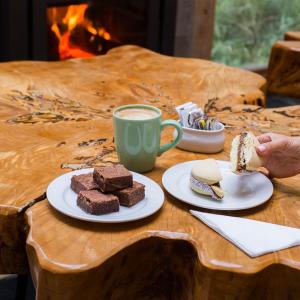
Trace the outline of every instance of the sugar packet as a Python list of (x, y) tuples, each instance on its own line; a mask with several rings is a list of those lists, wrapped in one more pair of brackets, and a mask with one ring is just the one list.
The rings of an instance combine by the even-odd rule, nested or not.
[(199, 110), (197, 106), (198, 105), (191, 102), (187, 102), (189, 103), (186, 103), (176, 107), (176, 110), (179, 116), (181, 123), (183, 127), (190, 127), (189, 124), (189, 116), (192, 111)]
[(181, 123), (183, 127), (196, 129), (201, 130), (217, 130), (221, 128), (222, 127), (220, 122), (215, 118), (206, 116), (202, 110), (202, 109), (192, 102), (188, 102), (176, 107), (176, 110), (178, 114), (180, 119), (180, 123)]

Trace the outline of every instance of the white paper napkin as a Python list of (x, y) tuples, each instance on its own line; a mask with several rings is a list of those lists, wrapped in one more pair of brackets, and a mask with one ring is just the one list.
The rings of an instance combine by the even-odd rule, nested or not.
[(207, 225), (252, 257), (256, 257), (268, 253), (288, 248), (293, 246), (300, 245), (300, 229), (296, 228), (247, 219), (213, 214), (190, 210), (191, 213)]

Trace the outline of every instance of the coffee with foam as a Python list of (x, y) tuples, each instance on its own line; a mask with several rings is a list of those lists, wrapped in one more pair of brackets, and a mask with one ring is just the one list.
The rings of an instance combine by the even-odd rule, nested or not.
[(134, 120), (143, 120), (152, 119), (158, 116), (158, 113), (155, 111), (150, 109), (140, 108), (128, 108), (126, 109), (120, 110), (115, 113), (116, 116), (123, 119)]

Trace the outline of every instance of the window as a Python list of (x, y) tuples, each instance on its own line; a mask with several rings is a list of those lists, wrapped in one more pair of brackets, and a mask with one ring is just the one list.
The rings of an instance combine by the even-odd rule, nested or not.
[(285, 32), (300, 30), (300, 0), (218, 0), (216, 7), (214, 37), (214, 42), (212, 52), (212, 59), (219, 62), (234, 66), (256, 66), (267, 65), (272, 45), (278, 40), (282, 40)]

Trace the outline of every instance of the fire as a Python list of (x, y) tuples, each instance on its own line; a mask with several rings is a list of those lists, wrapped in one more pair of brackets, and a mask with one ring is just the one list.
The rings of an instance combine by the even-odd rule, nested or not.
[[(112, 39), (110, 33), (103, 27), (95, 28), (91, 20), (90, 20), (85, 17), (85, 13), (88, 7), (88, 4), (81, 4), (79, 5), (71, 5), (67, 7), (53, 7), (49, 8), (47, 12), (51, 30), (56, 36), (59, 42), (58, 48), (59, 56), (61, 60), (70, 58), (83, 57), (91, 57), (95, 55), (95, 54), (85, 49), (82, 49), (82, 46), (78, 45), (74, 45), (71, 40), (72, 31), (78, 27), (84, 28), (91, 35), (89, 40), (90, 42), (94, 41), (97, 36), (103, 39), (108, 41)], [(99, 45), (97, 50), (101, 50), (101, 45)]]

